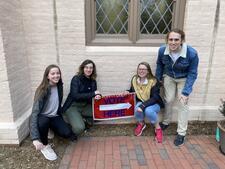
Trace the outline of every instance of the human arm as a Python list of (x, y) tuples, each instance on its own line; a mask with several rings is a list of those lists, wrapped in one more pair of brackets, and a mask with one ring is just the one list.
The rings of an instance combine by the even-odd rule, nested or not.
[(158, 55), (156, 63), (156, 71), (155, 75), (157, 79), (161, 82), (162, 82), (163, 73), (164, 69), (164, 65), (162, 61), (163, 53), (164, 51), (162, 47), (158, 50)]
[(94, 79), (92, 82), (92, 91), (88, 92), (83, 92), (79, 89), (83, 87), (81, 82), (79, 78), (79, 76), (74, 76), (72, 80), (71, 81), (70, 90), (70, 94), (74, 101), (75, 100), (86, 100), (90, 99), (95, 96), (98, 92), (96, 94), (95, 92), (97, 89), (96, 81)]
[(38, 140), (40, 139), (40, 135), (38, 127), (38, 115), (40, 112), (41, 107), (43, 107), (43, 99), (42, 99), (44, 97), (39, 98), (38, 100), (34, 101), (32, 109), (32, 111), (30, 119), (30, 135), (32, 140)]
[(160, 86), (161, 86), (159, 81), (157, 81), (155, 85), (151, 88), (151, 91), (150, 98), (142, 103), (139, 107), (144, 111), (145, 108), (152, 105), (156, 104), (156, 103), (160, 105), (163, 105), (162, 98), (161, 100), (160, 93)]
[(190, 59), (190, 65), (188, 69), (188, 72), (186, 80), (184, 87), (182, 91), (182, 95), (183, 95), (187, 97), (189, 96), (192, 91), (192, 88), (194, 83), (197, 78), (198, 70), (198, 66), (199, 60), (197, 52), (193, 49), (194, 50), (190, 52), (193, 52), (193, 56)]

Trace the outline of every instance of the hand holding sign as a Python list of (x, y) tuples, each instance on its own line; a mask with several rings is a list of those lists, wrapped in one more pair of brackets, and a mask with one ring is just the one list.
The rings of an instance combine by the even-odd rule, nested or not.
[(138, 106), (137, 111), (138, 113), (142, 113), (144, 111), (139, 107)]
[(102, 96), (99, 91), (96, 90), (95, 93), (95, 99), (97, 100), (101, 99)]

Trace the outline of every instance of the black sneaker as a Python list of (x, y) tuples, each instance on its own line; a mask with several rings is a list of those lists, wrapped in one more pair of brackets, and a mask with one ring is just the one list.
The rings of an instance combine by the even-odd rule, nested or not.
[(177, 134), (177, 135), (174, 141), (174, 145), (177, 146), (182, 146), (184, 143), (185, 136), (184, 136)]
[(166, 130), (169, 126), (169, 124), (165, 124), (162, 122), (159, 123), (159, 124), (162, 130)]

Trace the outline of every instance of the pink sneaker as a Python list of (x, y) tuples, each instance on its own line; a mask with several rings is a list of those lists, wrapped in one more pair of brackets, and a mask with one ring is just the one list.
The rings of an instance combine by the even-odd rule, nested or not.
[(141, 136), (141, 135), (143, 131), (146, 127), (146, 124), (145, 123), (141, 124), (143, 123), (138, 123), (136, 129), (135, 127), (134, 134), (137, 136)]
[(161, 128), (157, 129), (155, 129), (155, 139), (156, 139), (158, 143), (162, 143), (163, 139), (163, 132)]

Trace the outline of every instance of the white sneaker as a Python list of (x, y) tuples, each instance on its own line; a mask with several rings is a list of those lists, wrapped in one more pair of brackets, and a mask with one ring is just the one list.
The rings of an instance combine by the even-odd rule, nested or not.
[(53, 139), (54, 137), (54, 133), (50, 128), (48, 131), (48, 139)]
[(41, 148), (41, 151), (45, 158), (51, 161), (53, 161), (57, 159), (57, 156), (53, 149), (52, 149), (50, 145), (46, 145), (42, 150)]

